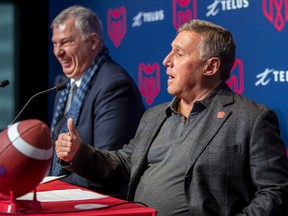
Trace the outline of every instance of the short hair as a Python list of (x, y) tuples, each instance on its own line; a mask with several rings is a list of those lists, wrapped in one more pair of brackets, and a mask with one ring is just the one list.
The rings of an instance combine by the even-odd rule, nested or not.
[(220, 26), (210, 22), (202, 20), (196, 19), (187, 22), (183, 24), (178, 28), (177, 33), (184, 31), (194, 31), (201, 34), (202, 36), (200, 48), (200, 55), (203, 60), (207, 59), (211, 57), (218, 57), (220, 60), (220, 77), (224, 80), (229, 79), (232, 67), (234, 63), (235, 59), (236, 45), (232, 35), (228, 30)]
[(51, 27), (52, 30), (58, 27), (62, 24), (68, 19), (72, 17), (76, 18), (75, 19), (75, 23), (76, 27), (82, 34), (83, 39), (87, 39), (92, 33), (96, 33), (98, 35), (100, 44), (103, 44), (103, 36), (102, 23), (97, 14), (92, 11), (92, 10), (79, 5), (75, 5), (61, 11), (61, 12), (56, 16), (52, 22)]

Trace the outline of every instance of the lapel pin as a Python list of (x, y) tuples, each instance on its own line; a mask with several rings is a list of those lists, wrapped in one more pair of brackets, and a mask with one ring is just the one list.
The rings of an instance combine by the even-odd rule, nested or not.
[(224, 118), (225, 114), (223, 111), (217, 113), (217, 118), (221, 119)]

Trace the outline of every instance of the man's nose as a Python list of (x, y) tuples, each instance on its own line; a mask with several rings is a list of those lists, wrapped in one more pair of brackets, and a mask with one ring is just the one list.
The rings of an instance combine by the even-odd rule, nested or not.
[(55, 52), (56, 56), (60, 57), (64, 55), (65, 53), (65, 52), (62, 48), (58, 48), (60, 49), (57, 49), (56, 54)]
[(170, 54), (169, 54), (164, 58), (163, 63), (163, 65), (166, 67), (170, 67), (168, 66), (172, 64), (170, 63), (172, 63), (170, 58)]

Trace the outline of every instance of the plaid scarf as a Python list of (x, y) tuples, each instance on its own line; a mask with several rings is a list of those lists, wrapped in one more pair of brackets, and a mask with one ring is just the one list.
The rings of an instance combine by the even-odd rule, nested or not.
[[(108, 49), (105, 47), (98, 56), (90, 67), (85, 73), (82, 79), (81, 83), (76, 92), (73, 98), (70, 108), (65, 116), (65, 119), (62, 124), (59, 134), (64, 133), (68, 131), (67, 126), (67, 120), (72, 117), (74, 125), (77, 125), (79, 117), (80, 112), (86, 95), (88, 91), (91, 87), (93, 78), (96, 73), (102, 65), (109, 57)], [(57, 124), (59, 120), (63, 117), (66, 103), (67, 101), (69, 90), (71, 86), (70, 81), (68, 81), (68, 84), (65, 90), (61, 92), (60, 98), (57, 105), (55, 114), (52, 121), (51, 128), (51, 135), (55, 136), (54, 131)], [(57, 161), (58, 159), (56, 154), (54, 151), (54, 156), (52, 166), (50, 171), (51, 175), (57, 176), (60, 175), (65, 174), (65, 170), (61, 168), (61, 165)], [(55, 137), (52, 139), (56, 141)]]

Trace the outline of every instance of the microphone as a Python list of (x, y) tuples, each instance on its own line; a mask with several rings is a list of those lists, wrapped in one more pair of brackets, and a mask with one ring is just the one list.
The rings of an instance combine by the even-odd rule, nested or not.
[(60, 91), (66, 88), (67, 85), (66, 82), (64, 82), (59, 84), (58, 84), (51, 88), (40, 92), (38, 93), (37, 93), (30, 98), (21, 110), (13, 120), (10, 124), (11, 125), (15, 122), (25, 109), (32, 99), (33, 99), (38, 96), (49, 92), (54, 90), (59, 91)]
[(5, 81), (0, 82), (0, 87), (4, 87), (8, 85), (9, 84), (9, 80), (3, 80)]

